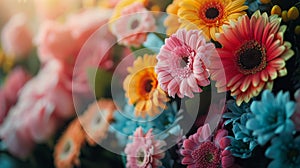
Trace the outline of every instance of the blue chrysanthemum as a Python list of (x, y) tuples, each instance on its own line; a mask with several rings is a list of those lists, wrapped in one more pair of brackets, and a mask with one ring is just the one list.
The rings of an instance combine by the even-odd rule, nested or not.
[(229, 137), (231, 141), (231, 143), (229, 147), (226, 149), (230, 150), (233, 156), (243, 158), (243, 159), (248, 158), (252, 155), (252, 152), (257, 145), (258, 145), (257, 142), (256, 138), (252, 136), (252, 131), (248, 130), (245, 125), (246, 125), (247, 120), (253, 117), (253, 114), (251, 113), (246, 113), (242, 115), (239, 121), (240, 122), (234, 122), (233, 127), (233, 129), (234, 137)]
[(239, 120), (243, 114), (252, 112), (250, 110), (250, 103), (243, 103), (239, 106), (237, 105), (235, 100), (229, 100), (225, 103), (227, 104), (227, 108), (229, 112), (224, 113), (223, 116), (226, 120), (224, 124), (226, 125), (232, 122), (233, 124)]
[(168, 102), (168, 108), (163, 111), (158, 117), (154, 118), (149, 117), (144, 119), (135, 117), (134, 115), (134, 106), (128, 105), (125, 106), (123, 112), (116, 111), (114, 114), (114, 122), (111, 124), (110, 131), (115, 134), (121, 147), (124, 146), (128, 143), (128, 137), (133, 134), (138, 127), (142, 127), (143, 131), (146, 132), (152, 128), (155, 135), (159, 136), (159, 139), (163, 139), (171, 134), (176, 136), (180, 134), (181, 129), (179, 125), (178, 126), (178, 121), (182, 119), (181, 112), (177, 110), (177, 106), (175, 102), (171, 104)]
[(251, 143), (249, 142), (244, 142), (241, 140), (237, 140), (233, 137), (229, 136), (230, 142), (231, 140), (230, 146), (229, 146), (224, 150), (229, 150), (233, 156), (245, 159), (251, 157), (253, 149), (254, 149), (256, 145), (251, 145)]
[(292, 134), (290, 133), (283, 133), (283, 134), (277, 137), (272, 140), (272, 145), (267, 149), (265, 153), (266, 157), (273, 159), (273, 161), (269, 164), (268, 168), (280, 168), (285, 167), (292, 168), (296, 168), (300, 166), (300, 136), (294, 139)]
[(254, 115), (254, 117), (248, 120), (246, 124), (246, 128), (253, 131), (253, 135), (257, 137), (259, 145), (264, 145), (272, 138), (277, 134), (284, 132), (290, 132), (294, 131), (294, 124), (290, 118), (295, 110), (295, 103), (292, 101), (290, 101), (290, 96), (288, 92), (284, 93), (281, 90), (276, 97), (268, 90), (263, 92), (261, 101), (254, 101), (251, 105), (250, 109)]

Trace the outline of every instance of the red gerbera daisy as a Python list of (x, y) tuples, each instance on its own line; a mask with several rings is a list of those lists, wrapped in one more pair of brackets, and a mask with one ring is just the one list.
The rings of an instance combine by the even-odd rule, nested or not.
[[(247, 15), (245, 15), (239, 18), (238, 22), (228, 27), (224, 28), (224, 32), (218, 35), (217, 39), (223, 47), (219, 49), (218, 48), (219, 58), (212, 55), (210, 71), (212, 80), (216, 80), (216, 85), (219, 91), (223, 91), (230, 90), (232, 96), (236, 96), (236, 101), (239, 106), (243, 102), (248, 102), (253, 97), (258, 95), (264, 89), (272, 89), (273, 85), (273, 80), (279, 77), (285, 76), (287, 74), (287, 70), (285, 67), (285, 62), (295, 54), (291, 49), (291, 43), (284, 41), (283, 36), (286, 29), (285, 25), (280, 26), (281, 19), (276, 15), (271, 15), (269, 18), (266, 12), (262, 14), (257, 10), (250, 19)], [(226, 74), (224, 78), (223, 72)]]

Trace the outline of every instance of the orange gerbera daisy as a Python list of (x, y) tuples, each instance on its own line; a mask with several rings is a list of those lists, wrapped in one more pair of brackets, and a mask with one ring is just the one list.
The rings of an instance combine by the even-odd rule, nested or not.
[(215, 33), (223, 32), (222, 25), (229, 25), (230, 21), (236, 21), (238, 17), (239, 17), (245, 14), (244, 10), (248, 8), (245, 4), (245, 0), (182, 0), (179, 6), (178, 15), (181, 19), (181, 26), (188, 29), (194, 29), (196, 28), (201, 29), (208, 38), (216, 40)]
[(101, 142), (102, 139), (106, 137), (109, 126), (112, 121), (113, 117), (113, 113), (116, 109), (115, 105), (112, 100), (109, 100), (103, 99), (90, 105), (88, 108), (80, 118), (83, 127), (86, 132), (86, 139), (88, 143), (88, 144), (93, 146)]
[[(287, 72), (285, 65), (287, 60), (295, 54), (291, 48), (291, 43), (284, 41), (284, 33), (286, 29), (286, 25), (280, 26), (281, 19), (276, 15), (272, 15), (268, 17), (267, 13), (261, 14), (258, 10), (252, 15), (251, 19), (246, 15), (242, 16), (235, 25), (232, 25), (224, 30), (224, 33), (219, 34), (217, 40), (221, 43), (222, 47), (217, 49), (219, 57), (211, 56), (211, 67), (209, 68), (211, 73), (211, 78), (216, 81), (216, 85), (219, 91), (223, 91), (230, 90), (232, 96), (236, 96), (237, 105), (239, 105), (243, 102), (248, 102), (253, 96), (258, 96), (263, 89), (272, 89), (274, 80), (278, 77), (286, 76)], [(225, 72), (225, 77), (221, 75)]]
[(169, 100), (166, 94), (160, 87), (158, 83), (157, 76), (154, 70), (154, 68), (157, 62), (155, 55), (149, 55), (145, 54), (144, 57), (138, 57), (134, 62), (133, 67), (129, 67), (128, 70), (130, 74), (124, 79), (123, 87), (126, 93), (125, 95), (129, 100), (129, 104), (135, 104), (135, 116), (141, 116), (145, 118), (147, 113), (150, 116), (155, 116), (160, 112), (160, 108), (165, 109), (166, 107), (165, 103)]
[(182, 2), (179, 0), (175, 0), (167, 7), (166, 11), (169, 15), (167, 17), (164, 22), (164, 24), (166, 27), (167, 28), (166, 33), (168, 35), (174, 34), (178, 29), (180, 26), (180, 24), (179, 19), (177, 15), (179, 7), (179, 2)]
[(71, 168), (75, 166), (79, 166), (80, 164), (79, 158), (81, 146), (83, 145), (85, 139), (84, 136), (84, 132), (82, 128), (78, 119), (73, 120), (68, 127), (65, 132), (59, 140), (54, 149), (54, 158), (55, 166), (58, 168)]

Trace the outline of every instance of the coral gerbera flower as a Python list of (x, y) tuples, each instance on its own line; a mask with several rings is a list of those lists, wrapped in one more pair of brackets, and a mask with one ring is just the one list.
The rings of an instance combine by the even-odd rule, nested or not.
[[(236, 101), (239, 106), (243, 101), (248, 102), (253, 97), (258, 95), (264, 88), (268, 89), (272, 89), (273, 85), (273, 80), (279, 77), (284, 76), (288, 73), (285, 67), (285, 62), (295, 54), (291, 49), (291, 44), (283, 40), (283, 36), (286, 29), (286, 25), (280, 26), (281, 19), (276, 15), (271, 15), (270, 17), (265, 13), (262, 14), (258, 11), (252, 15), (251, 19), (246, 15), (241, 17), (236, 24), (229, 27), (221, 33), (217, 39), (224, 48), (217, 49), (219, 54), (219, 58), (213, 56), (210, 69), (211, 71), (211, 78), (216, 81), (216, 85), (219, 91), (231, 90), (231, 96), (236, 96)], [(220, 65), (220, 61), (223, 66), (215, 66)], [(225, 77), (223, 76), (223, 72), (225, 72)]]
[(235, 21), (239, 17), (245, 14), (244, 9), (245, 11), (248, 7), (244, 5), (245, 0), (184, 0), (180, 3), (180, 7), (177, 15), (181, 18), (182, 24), (181, 26), (188, 29), (192, 29), (196, 28), (203, 30), (204, 34), (210, 39), (215, 39), (215, 33), (223, 32), (222, 25), (229, 25), (230, 20)]
[(165, 109), (166, 105), (165, 103), (169, 100), (166, 94), (160, 87), (158, 84), (157, 75), (154, 71), (154, 66), (156, 65), (157, 61), (154, 55), (149, 55), (145, 54), (144, 57), (138, 57), (134, 62), (133, 67), (129, 67), (128, 70), (130, 74), (124, 79), (123, 87), (126, 92), (126, 96), (129, 100), (129, 104), (135, 104), (135, 116), (141, 116), (145, 118), (147, 113), (150, 116), (156, 116), (160, 111), (159, 107)]
[(208, 57), (212, 55), (217, 55), (216, 49), (212, 43), (207, 43), (201, 31), (195, 30), (186, 31), (185, 29), (180, 29), (174, 34), (166, 40), (165, 45), (161, 48), (160, 52), (157, 56), (158, 62), (155, 69), (158, 75), (158, 79), (161, 86), (163, 90), (167, 91), (170, 96), (175, 97), (176, 93), (181, 99), (185, 95), (189, 97), (193, 97), (194, 96), (193, 92), (199, 93), (203, 90), (198, 86), (206, 86), (210, 84), (208, 71), (206, 67), (209, 67), (209, 62)]
[(79, 166), (80, 164), (79, 158), (81, 146), (83, 145), (85, 139), (84, 136), (84, 131), (83, 131), (81, 126), (79, 120), (75, 119), (75, 120), (71, 122), (67, 129), (54, 148), (54, 158), (55, 166), (58, 168), (70, 168), (74, 166)]
[(166, 27), (166, 34), (169, 35), (170, 35), (176, 32), (180, 26), (179, 17), (177, 15), (179, 7), (179, 3), (182, 2), (179, 0), (175, 0), (167, 7), (166, 11), (168, 14), (167, 18), (165, 19), (164, 24)]
[(83, 127), (86, 132), (86, 139), (88, 143), (89, 144), (93, 146), (101, 142), (102, 139), (106, 137), (109, 126), (113, 118), (113, 114), (116, 109), (115, 105), (112, 100), (101, 99), (101, 100), (90, 105), (88, 108), (80, 118)]
[(125, 152), (127, 156), (127, 162), (126, 167), (131, 168), (144, 168), (148, 167), (157, 168), (161, 166), (162, 164), (160, 160), (160, 159), (164, 158), (165, 154), (162, 148), (166, 146), (166, 142), (161, 140), (158, 140), (154, 139), (154, 137), (152, 133), (152, 129), (150, 129), (145, 135), (143, 132), (142, 128), (140, 127), (138, 128), (137, 128), (132, 138), (133, 138), (133, 142), (126, 145)]
[(156, 30), (154, 15), (153, 17), (152, 13), (145, 8), (142, 3), (138, 2), (137, 2), (123, 8), (121, 12), (121, 17), (113, 22), (110, 23), (112, 32), (117, 38), (119, 43), (124, 45), (126, 46), (130, 46), (139, 47), (142, 43), (146, 41), (148, 32), (152, 32)]

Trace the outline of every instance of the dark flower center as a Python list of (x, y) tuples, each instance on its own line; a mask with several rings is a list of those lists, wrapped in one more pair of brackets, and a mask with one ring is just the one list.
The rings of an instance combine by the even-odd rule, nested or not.
[(142, 165), (144, 161), (145, 157), (145, 152), (141, 149), (140, 149), (137, 154), (137, 159), (138, 165)]
[(152, 85), (152, 80), (149, 79), (145, 81), (144, 86), (145, 91), (148, 93), (151, 91), (153, 86)]
[(135, 20), (131, 23), (131, 29), (133, 29), (133, 30), (137, 28), (139, 25), (139, 21), (137, 19)]
[(63, 154), (66, 155), (68, 155), (70, 153), (72, 145), (72, 142), (71, 141), (67, 141), (64, 146), (63, 150)]
[(240, 71), (245, 74), (254, 74), (262, 70), (266, 67), (266, 53), (265, 48), (262, 47), (257, 41), (251, 40), (242, 45), (236, 53), (237, 61), (239, 68), (240, 66)]
[(206, 18), (210, 19), (214, 19), (218, 17), (219, 15), (219, 10), (217, 8), (213, 7), (209, 8), (208, 8), (205, 13)]
[(189, 62), (189, 57), (185, 56), (184, 58), (183, 56), (180, 62), (180, 66), (183, 68), (184, 67), (186, 67)]
[(95, 120), (95, 124), (99, 124), (101, 122), (101, 118), (100, 114), (96, 116)]
[(196, 167), (203, 168), (207, 168), (207, 167), (211, 168), (215, 168), (219, 167), (221, 159), (220, 156), (220, 152), (219, 148), (215, 146), (212, 142), (204, 142), (197, 148), (199, 149), (194, 150), (191, 155), (192, 155), (192, 157), (195, 161)]

